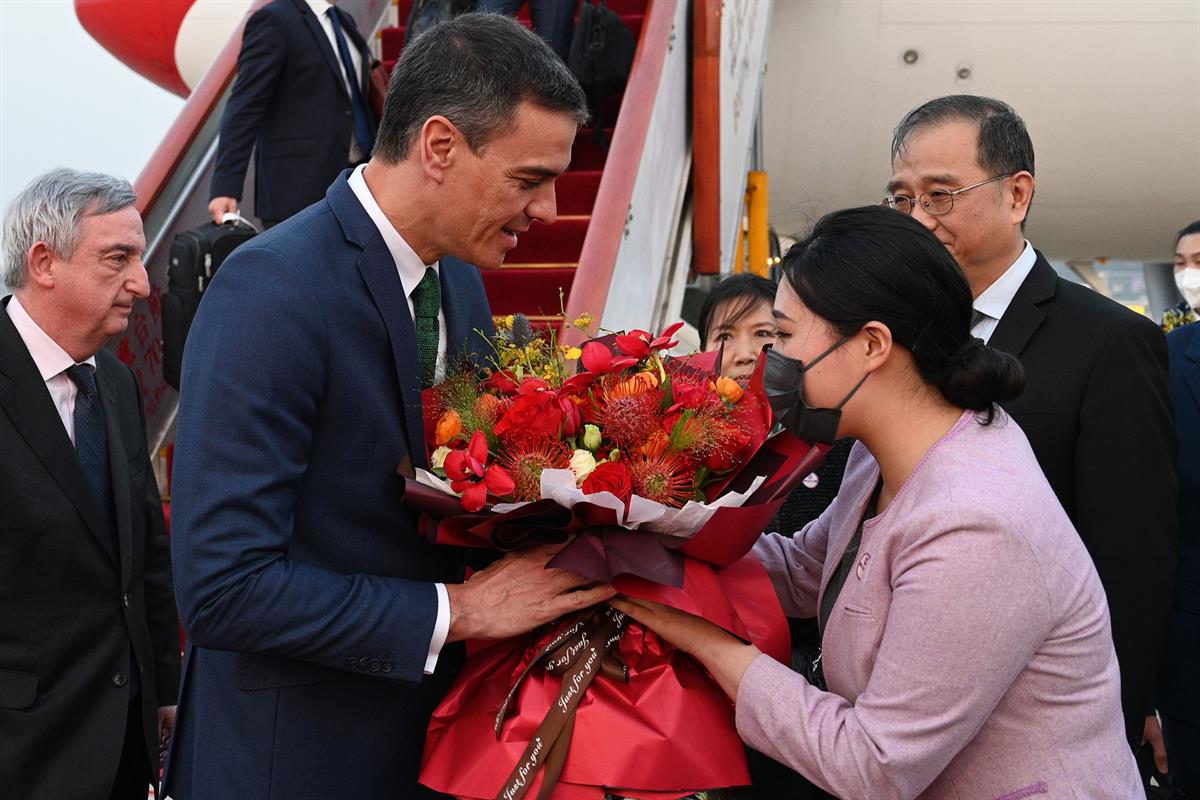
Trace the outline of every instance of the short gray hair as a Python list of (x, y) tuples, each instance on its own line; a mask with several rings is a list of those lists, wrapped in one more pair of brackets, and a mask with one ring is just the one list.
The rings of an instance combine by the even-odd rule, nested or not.
[(84, 216), (103, 215), (124, 209), (136, 203), (136, 195), (128, 180), (100, 173), (79, 171), (67, 168), (56, 168), (32, 180), (9, 204), (4, 214), (3, 232), (4, 281), (11, 291), (22, 287), (27, 279), (29, 250), (38, 242), (43, 242), (57, 255), (69, 260), (74, 254), (80, 237), (80, 222)]

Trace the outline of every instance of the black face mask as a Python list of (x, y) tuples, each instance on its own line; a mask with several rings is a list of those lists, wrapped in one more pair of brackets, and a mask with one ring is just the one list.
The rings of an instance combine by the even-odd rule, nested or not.
[(805, 373), (828, 355), (843, 345), (851, 337), (844, 337), (816, 357), (806, 365), (803, 361), (782, 355), (773, 348), (767, 349), (764, 377), (764, 388), (775, 419), (799, 438), (813, 443), (832, 444), (836, 439), (843, 408), (867, 379), (865, 375), (835, 408), (815, 408), (808, 405), (802, 393)]

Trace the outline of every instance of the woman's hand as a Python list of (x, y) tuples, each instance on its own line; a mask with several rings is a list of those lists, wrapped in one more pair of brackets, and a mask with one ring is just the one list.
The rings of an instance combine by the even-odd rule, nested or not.
[(745, 643), (723, 629), (704, 619), (658, 603), (621, 596), (607, 601), (611, 605), (634, 619), (680, 650), (690, 655), (703, 665), (731, 699), (735, 700), (742, 677), (752, 661), (761, 654), (757, 647)]

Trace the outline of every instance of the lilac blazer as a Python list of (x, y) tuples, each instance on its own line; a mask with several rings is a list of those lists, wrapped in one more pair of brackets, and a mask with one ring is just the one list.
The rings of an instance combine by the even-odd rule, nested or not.
[[(930, 450), (884, 512), (866, 523), (859, 552), (823, 636), (823, 664), (830, 692), (819, 691), (799, 675), (764, 654), (746, 672), (736, 698), (736, 723), (743, 740), (846, 800), (905, 798), (971, 800), (1065, 799), (1122, 800), (1145, 797), (1124, 733), (1117, 668), (1105, 594), (1087, 551), (1047, 483), (1019, 426), (999, 410), (994, 423), (983, 427), (970, 411)], [(839, 496), (823, 515), (791, 538), (767, 534), (755, 545), (789, 616), (816, 617), (819, 599), (856, 527), (880, 469), (861, 443), (853, 450)]]

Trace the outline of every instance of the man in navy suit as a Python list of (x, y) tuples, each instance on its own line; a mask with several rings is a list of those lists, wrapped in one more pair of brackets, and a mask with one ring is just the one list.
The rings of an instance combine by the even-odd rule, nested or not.
[(397, 465), (426, 466), (421, 387), (482, 348), (492, 323), (477, 266), (497, 268), (529, 225), (555, 221), (555, 179), (567, 168), (577, 127), (587, 114), (584, 94), (568, 70), (539, 37), (506, 17), (468, 13), (433, 28), (407, 47), (392, 78), (374, 155), (367, 166), (343, 173), (317, 203), (234, 252), (207, 292), (189, 336), (178, 429), (174, 479), (174, 549), (179, 603), (189, 639), (175, 739), (167, 769), (166, 790), (175, 798), (409, 798), (423, 796), (416, 780), (428, 718), (453, 672), (459, 639), (509, 637), (612, 595), (607, 587), (571, 591), (583, 581), (565, 572), (545, 569), (547, 551), (506, 557), (464, 582), (461, 550), (431, 545), (416, 532), (414, 513), (401, 504)]
[(323, 198), (330, 182), (345, 168), (362, 162), (371, 154), (377, 123), (368, 104), (371, 55), (351, 16), (327, 0), (273, 0), (251, 15), (244, 29), (236, 79), (222, 118), (217, 159), (210, 190), (210, 213), (218, 224), (226, 213), (237, 211), (252, 148), (255, 153), (255, 213), (268, 228)]
[(1179, 516), (1180, 555), (1173, 604), (1157, 691), (1158, 704), (1168, 745), (1169, 765), (1175, 788), (1192, 797), (1200, 796), (1200, 680), (1196, 679), (1200, 671), (1200, 322), (1183, 327), (1168, 334), (1171, 389), (1180, 439), (1178, 512)]

